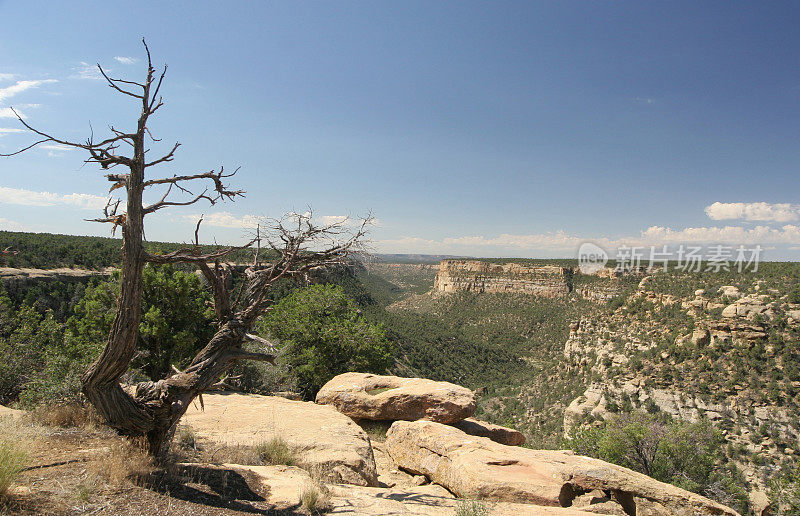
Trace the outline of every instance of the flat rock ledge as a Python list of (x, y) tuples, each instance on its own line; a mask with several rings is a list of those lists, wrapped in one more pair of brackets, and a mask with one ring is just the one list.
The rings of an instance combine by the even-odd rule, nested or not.
[(297, 465), (312, 472), (327, 482), (371, 486), (378, 486), (376, 466), (369, 438), (359, 426), (346, 416), (336, 411), (333, 407), (269, 396), (224, 393), (203, 395), (204, 409), (195, 401), (180, 422), (189, 425), (203, 438), (225, 445), (255, 446), (276, 436), (283, 438), (298, 454)]
[(578, 508), (589, 499), (602, 503), (607, 514), (662, 516), (725, 515), (734, 516), (738, 513), (707, 498), (655, 480), (637, 472), (596, 459), (576, 455), (567, 451), (534, 450), (503, 445), (484, 437), (470, 436), (454, 427), (426, 421), (396, 421), (388, 431), (386, 443), (387, 451), (398, 466), (410, 472), (423, 475), (460, 497), (505, 502), (527, 503), (543, 506)]
[(470, 418), (468, 418), (450, 425), (470, 435), (482, 437), (486, 437), (498, 443), (510, 446), (522, 446), (525, 442), (525, 436), (520, 432), (516, 430), (498, 425)]
[(354, 419), (381, 420), (401, 420), (412, 421), (423, 419), (444, 423), (455, 423), (472, 415), (476, 407), (475, 395), (471, 390), (455, 384), (419, 378), (408, 378), (351, 372), (336, 376), (322, 387), (315, 398), (318, 404), (331, 405), (344, 414)]
[[(369, 516), (417, 515), (422, 516), (452, 516), (465, 501), (456, 499), (449, 491), (435, 484), (387, 488), (338, 484), (324, 486), (328, 500), (327, 514)], [(320, 487), (307, 472), (300, 468), (288, 466), (246, 466), (231, 464), (216, 466), (204, 464), (182, 464), (187, 469), (227, 471), (245, 477), (256, 478), (258, 491), (275, 512), (295, 514), (306, 514), (301, 505), (300, 494), (310, 486)], [(519, 516), (588, 516), (593, 513), (580, 510), (551, 507), (536, 507), (528, 505), (502, 502), (481, 502), (490, 516), (505, 516), (512, 514)]]

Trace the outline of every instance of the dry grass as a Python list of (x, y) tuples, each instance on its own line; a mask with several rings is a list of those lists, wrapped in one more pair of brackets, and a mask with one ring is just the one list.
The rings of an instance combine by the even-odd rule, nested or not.
[(488, 516), (490, 511), (490, 507), (482, 501), (476, 500), (460, 500), (456, 508), (455, 516)]
[(5, 440), (0, 442), (0, 499), (5, 498), (12, 484), (27, 464), (27, 453), (21, 442), (10, 442)]
[(177, 431), (176, 438), (177, 443), (181, 448), (194, 450), (198, 450), (198, 436), (195, 430), (191, 426), (185, 425), (180, 425)]
[(321, 514), (331, 509), (332, 505), (327, 487), (323, 484), (319, 482), (313, 482), (306, 485), (300, 494), (300, 501), (304, 510), (311, 514)]
[(262, 442), (255, 446), (229, 445), (218, 447), (209, 452), (198, 447), (200, 454), (196, 457), (197, 461), (219, 464), (265, 465), (285, 465), (292, 466), (297, 464), (298, 460), (297, 453), (281, 436), (274, 436), (268, 440)]
[(295, 465), (297, 461), (297, 457), (295, 452), (281, 436), (273, 436), (270, 440), (260, 443), (256, 447), (256, 452), (263, 465), (285, 465), (290, 466)]
[(92, 462), (89, 469), (94, 471), (98, 477), (107, 479), (108, 483), (113, 486), (118, 486), (127, 481), (136, 482), (153, 472), (155, 468), (153, 458), (148, 455), (142, 443), (121, 439), (110, 447), (105, 457), (100, 457)]
[(53, 428), (80, 428), (89, 430), (97, 428), (100, 424), (99, 416), (91, 406), (77, 403), (46, 405), (37, 407), (30, 415), (31, 420), (36, 423)]

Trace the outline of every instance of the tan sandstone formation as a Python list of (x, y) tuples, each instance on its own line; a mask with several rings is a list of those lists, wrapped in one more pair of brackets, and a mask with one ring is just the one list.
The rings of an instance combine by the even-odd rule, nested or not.
[(445, 423), (454, 423), (472, 415), (476, 407), (475, 395), (470, 389), (447, 382), (440, 382), (419, 378), (407, 378), (350, 372), (336, 376), (322, 387), (316, 397), (317, 404), (332, 405), (340, 412), (354, 419), (383, 420), (412, 420), (424, 419)]
[(520, 432), (516, 430), (498, 425), (470, 418), (468, 418), (450, 425), (470, 435), (482, 437), (486, 437), (498, 443), (513, 446), (522, 446), (525, 442), (525, 436)]
[[(274, 510), (294, 514), (305, 514), (301, 509), (300, 494), (312, 485), (327, 498), (327, 514), (340, 514), (366, 516), (453, 516), (459, 506), (465, 502), (457, 499), (443, 487), (434, 484), (385, 488), (377, 487), (366, 487), (342, 484), (319, 486), (305, 470), (289, 466), (247, 466), (228, 464), (221, 466), (211, 466), (203, 464), (183, 464), (183, 468), (190, 470), (194, 468), (201, 470), (214, 469), (250, 477), (255, 476), (262, 489), (258, 490)], [(481, 502), (491, 516), (505, 516), (511, 514), (522, 516), (587, 516), (592, 513), (580, 510), (549, 507), (536, 507), (522, 504)]]
[(362, 429), (346, 416), (338, 412), (332, 407), (306, 402), (294, 401), (279, 397), (227, 393), (223, 394), (207, 394), (203, 396), (204, 411), (196, 400), (180, 421), (184, 424), (188, 424), (202, 437), (222, 444), (233, 445), (255, 446), (275, 436), (283, 438), (298, 454), (298, 465), (317, 474), (328, 482), (373, 486), (378, 484), (376, 466), (369, 439)]
[(735, 511), (701, 496), (655, 480), (637, 472), (599, 460), (575, 455), (567, 451), (533, 450), (502, 445), (485, 438), (470, 436), (453, 427), (425, 421), (408, 422), (396, 421), (387, 434), (386, 446), (390, 454), (400, 467), (417, 474), (422, 474), (461, 497), (500, 501), (521, 502), (538, 505), (568, 507), (585, 503), (587, 493), (613, 512), (641, 516), (738, 515)]
[(84, 279), (95, 276), (110, 276), (115, 269), (110, 267), (99, 270), (60, 268), (50, 269), (18, 268), (0, 267), (0, 280), (7, 282), (51, 281), (59, 281), (66, 282)]
[(555, 297), (568, 294), (572, 289), (572, 281), (573, 269), (550, 265), (531, 267), (514, 263), (498, 264), (477, 260), (442, 260), (434, 282), (434, 290), (440, 292), (454, 292), (463, 291), (504, 293), (509, 292), (527, 293), (550, 297)]

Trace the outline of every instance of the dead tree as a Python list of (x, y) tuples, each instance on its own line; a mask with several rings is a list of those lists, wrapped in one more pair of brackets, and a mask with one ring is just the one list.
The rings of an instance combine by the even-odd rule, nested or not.
[[(176, 143), (161, 157), (148, 160), (148, 140), (157, 141), (148, 130), (148, 120), (163, 104), (159, 91), (168, 67), (157, 74), (144, 39), (148, 70), (144, 82), (111, 78), (98, 66), (109, 87), (141, 104), (141, 110), (135, 130), (128, 132), (110, 127), (112, 135), (99, 142), (90, 137), (82, 144), (60, 139), (34, 128), (18, 116), (19, 122), (40, 137), (36, 142), (6, 156), (18, 154), (48, 141), (88, 152), (87, 163), (97, 163), (104, 169), (127, 169), (105, 175), (112, 184), (110, 191), (125, 190), (125, 211), (119, 211), (121, 201), (109, 202), (102, 217), (94, 220), (121, 228), (123, 241), (122, 252), (121, 290), (116, 313), (106, 345), (101, 354), (82, 376), (83, 393), (110, 426), (130, 437), (145, 437), (151, 454), (159, 454), (168, 444), (175, 426), (195, 397), (219, 386), (226, 372), (242, 360), (274, 362), (274, 350), (269, 342), (251, 333), (254, 322), (271, 307), (266, 293), (274, 282), (282, 278), (304, 276), (315, 269), (343, 263), (362, 241), (369, 217), (350, 231), (342, 224), (320, 226), (313, 224), (311, 214), (293, 214), (287, 219), (273, 221), (268, 228), (258, 227), (258, 247), (271, 250), (270, 260), (262, 260), (256, 255), (252, 266), (245, 271), (245, 280), (237, 293), (229, 292), (226, 277), (230, 270), (221, 263), (233, 249), (227, 248), (204, 253), (199, 243), (199, 220), (193, 244), (167, 254), (151, 254), (143, 247), (144, 217), (170, 206), (185, 206), (205, 201), (211, 204), (243, 196), (244, 191), (230, 189), (224, 182), (237, 172), (212, 171), (150, 179), (148, 172), (153, 167), (171, 162), (180, 144)], [(147, 264), (188, 263), (196, 265), (207, 280), (213, 293), (218, 330), (210, 341), (194, 358), (187, 368), (159, 381), (140, 383), (130, 390), (119, 384), (134, 357), (141, 315), (142, 281), (143, 267)], [(159, 200), (147, 206), (143, 202), (143, 192), (154, 187), (166, 190)], [(192, 183), (206, 182), (209, 186), (196, 196), (189, 190)], [(173, 189), (189, 196), (184, 200), (172, 200)], [(254, 342), (258, 352), (246, 349), (244, 343)], [(118, 152), (123, 145), (131, 148), (128, 155)]]

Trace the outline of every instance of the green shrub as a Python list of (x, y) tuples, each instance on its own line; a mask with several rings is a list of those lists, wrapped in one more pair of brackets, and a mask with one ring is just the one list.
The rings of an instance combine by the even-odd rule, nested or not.
[(295, 291), (279, 301), (261, 321), (259, 332), (281, 341), (281, 360), (297, 378), (297, 387), (307, 399), (311, 399), (326, 382), (336, 375), (350, 371), (384, 373), (392, 363), (391, 345), (382, 325), (372, 323), (365, 318), (356, 304), (348, 298), (341, 287), (333, 285), (314, 285)]
[(600, 427), (577, 429), (574, 439), (564, 442), (577, 453), (594, 457), (638, 471), (654, 478), (700, 494), (711, 494), (721, 501), (741, 500), (741, 493), (734, 488), (736, 484), (728, 481), (733, 473), (718, 466), (725, 460), (724, 440), (720, 432), (712, 427), (706, 419), (693, 423), (672, 420), (665, 416), (636, 412), (611, 417)]

